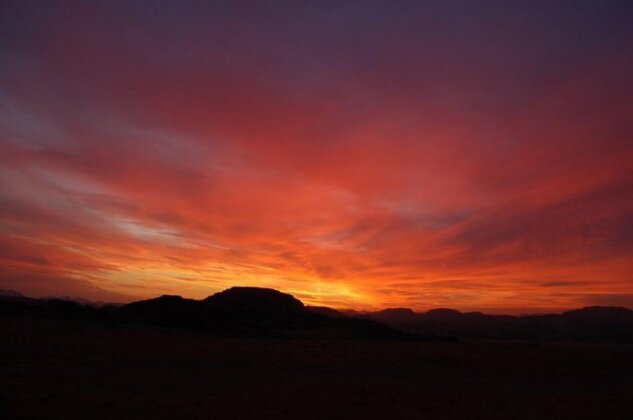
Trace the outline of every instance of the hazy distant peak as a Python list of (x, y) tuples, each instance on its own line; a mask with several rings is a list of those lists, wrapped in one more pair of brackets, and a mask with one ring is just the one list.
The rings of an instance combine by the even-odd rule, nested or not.
[(335, 309), (323, 306), (305, 306), (309, 311), (316, 314), (322, 315), (333, 318), (348, 318), (348, 315), (342, 312)]
[(0, 290), (0, 296), (10, 297), (14, 297), (25, 298), (26, 296), (19, 292), (12, 290)]
[(592, 306), (569, 311), (563, 313), (563, 316), (568, 318), (585, 319), (594, 319), (592, 320), (601, 319), (633, 318), (633, 311), (626, 308), (619, 307)]
[(376, 319), (387, 322), (409, 322), (413, 321), (417, 319), (417, 315), (414, 311), (409, 308), (389, 308), (373, 313), (373, 315)]
[(389, 308), (382, 310), (378, 312), (386, 314), (388, 313), (395, 314), (415, 314), (415, 313), (412, 309), (408, 308)]

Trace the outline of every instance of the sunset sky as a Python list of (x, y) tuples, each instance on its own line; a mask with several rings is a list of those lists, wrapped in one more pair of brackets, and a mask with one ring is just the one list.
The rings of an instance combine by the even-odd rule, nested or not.
[(405, 307), (421, 310), (439, 307), (507, 313), (554, 311), (589, 305), (633, 305), (633, 1), (337, 1), (211, 2), (167, 1), (48, 2), (14, 0), (0, 4), (0, 289), (13, 289), (32, 296), (69, 296), (120, 302), (172, 293), (198, 299), (234, 285), (272, 287), (292, 294), (309, 304), (358, 309)]

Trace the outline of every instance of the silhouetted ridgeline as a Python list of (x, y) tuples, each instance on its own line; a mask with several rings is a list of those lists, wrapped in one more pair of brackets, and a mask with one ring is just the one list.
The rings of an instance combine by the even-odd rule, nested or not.
[(438, 309), (419, 314), (407, 308), (398, 308), (360, 314), (352, 311), (346, 313), (325, 307), (309, 307), (290, 295), (271, 289), (244, 287), (233, 287), (202, 300), (185, 299), (179, 296), (164, 296), (120, 306), (109, 305), (96, 307), (59, 299), (33, 299), (11, 291), (0, 291), (0, 315), (57, 319), (112, 326), (136, 325), (183, 329), (221, 335), (272, 336), (314, 338), (345, 338), (455, 341), (454, 337), (505, 339), (580, 340), (595, 341), (633, 342), (633, 310), (616, 307), (590, 307), (558, 314), (523, 316), (489, 315), (478, 312), (463, 313), (452, 309)]
[(357, 316), (378, 321), (401, 331), (424, 334), (449, 335), (478, 338), (513, 339), (558, 339), (596, 341), (633, 342), (633, 311), (619, 307), (603, 307), (595, 306), (570, 311), (559, 314), (534, 315), (526, 316), (490, 315), (479, 312), (464, 313), (450, 309), (437, 309), (422, 313), (400, 308), (367, 313)]
[(203, 332), (220, 335), (311, 338), (342, 338), (390, 340), (436, 339), (398, 331), (370, 319), (334, 318), (312, 312), (293, 296), (270, 289), (243, 287), (234, 287), (199, 301), (178, 296), (164, 296), (120, 306), (106, 306), (97, 308), (73, 302), (56, 299), (51, 300), (33, 299), (13, 295), (0, 297), (0, 315), (26, 316), (77, 321), (96, 325), (119, 326), (127, 325), (164, 327)]
[(4, 290), (0, 289), (0, 297), (19, 297), (23, 298), (26, 297), (22, 294), (18, 292), (11, 290)]

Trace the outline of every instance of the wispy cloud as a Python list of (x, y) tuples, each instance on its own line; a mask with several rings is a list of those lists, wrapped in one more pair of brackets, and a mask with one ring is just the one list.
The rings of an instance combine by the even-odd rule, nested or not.
[[(270, 8), (249, 12), (236, 8), (94, 4), (79, 10), (68, 5), (42, 6), (39, 14), (23, 2), (12, 2), (0, 20), (13, 41), (1, 47), (0, 104), (0, 285), (41, 294), (142, 297), (167, 292), (201, 297), (234, 284), (260, 285), (288, 290), (310, 303), (352, 307), (409, 306), (420, 309), (435, 306), (496, 310), (558, 308), (605, 302), (629, 304), (633, 266), (633, 178), (631, 54), (622, 40), (632, 35), (625, 11), (593, 4), (570, 9), (561, 6), (496, 9), (448, 8), (410, 4), (405, 14), (386, 2), (358, 10), (354, 6)], [(600, 46), (586, 43), (587, 36), (601, 40)]]

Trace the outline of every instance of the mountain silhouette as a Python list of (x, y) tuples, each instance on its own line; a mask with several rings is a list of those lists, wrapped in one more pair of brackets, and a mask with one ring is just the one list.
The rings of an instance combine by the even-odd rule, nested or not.
[(81, 305), (89, 306), (99, 308), (106, 306), (120, 306), (120, 304), (111, 303), (100, 301), (89, 300), (74, 296), (50, 296), (48, 297), (43, 297), (39, 299), (44, 300), (60, 300), (69, 301), (77, 303)]
[(289, 294), (286, 294), (273, 289), (250, 287), (233, 287), (208, 297), (201, 302), (205, 307), (225, 311), (232, 314), (247, 317), (261, 317), (272, 318), (280, 320), (301, 317), (311, 314), (305, 307), (303, 303)]
[(29, 298), (20, 294), (20, 296), (13, 295), (9, 296), (5, 295), (0, 295), (0, 315), (16, 315), (45, 318), (58, 319), (67, 319), (80, 321), (95, 320), (102, 315), (97, 309), (79, 304), (75, 302), (58, 299), (39, 299)]
[(633, 310), (617, 307), (590, 307), (554, 314), (519, 316), (485, 314), (480, 312), (462, 312), (452, 309), (442, 308), (419, 313), (407, 308), (391, 308), (374, 312), (338, 311), (332, 308), (307, 306), (291, 295), (273, 289), (250, 287), (233, 287), (200, 300), (189, 299), (179, 296), (167, 295), (119, 306), (95, 307), (61, 299), (33, 299), (16, 292), (0, 293), (0, 315), (36, 317), (115, 326), (145, 326), (178, 329), (225, 335), (272, 336), (306, 338), (342, 338), (455, 341), (454, 337), (508, 339), (579, 340), (595, 341), (633, 342)]
[(588, 307), (557, 314), (529, 315), (525, 316), (491, 315), (478, 312), (465, 313), (451, 309), (442, 308), (419, 313), (405, 308), (391, 309), (354, 315), (355, 316), (378, 321), (386, 324), (397, 330), (428, 335), (446, 335), (462, 337), (508, 339), (563, 339), (597, 341), (633, 341), (633, 311), (619, 307)]
[(384, 310), (373, 312), (371, 318), (386, 323), (402, 323), (413, 322), (418, 318), (415, 312), (408, 308), (389, 308)]
[(0, 297), (18, 297), (22, 298), (27, 297), (22, 294), (22, 293), (12, 290), (0, 290)]
[(593, 323), (610, 323), (633, 322), (633, 311), (625, 308), (617, 307), (594, 306), (565, 312), (561, 315), (568, 320), (573, 320), (578, 322)]
[(309, 311), (316, 314), (323, 315), (332, 318), (348, 318), (348, 315), (340, 311), (336, 310), (332, 308), (321, 306), (305, 306)]
[(201, 309), (197, 301), (173, 295), (164, 295), (156, 298), (135, 302), (122, 306), (111, 311), (115, 318), (119, 320), (136, 323), (170, 327), (197, 328), (204, 325)]
[(250, 287), (233, 287), (201, 300), (186, 299), (179, 296), (163, 296), (156, 298), (132, 303), (110, 310), (114, 319), (120, 322), (198, 330), (216, 334), (263, 336), (358, 338), (375, 339), (412, 339), (411, 334), (397, 331), (372, 320), (363, 319), (332, 317), (312, 311), (299, 300), (290, 295), (273, 289)]

